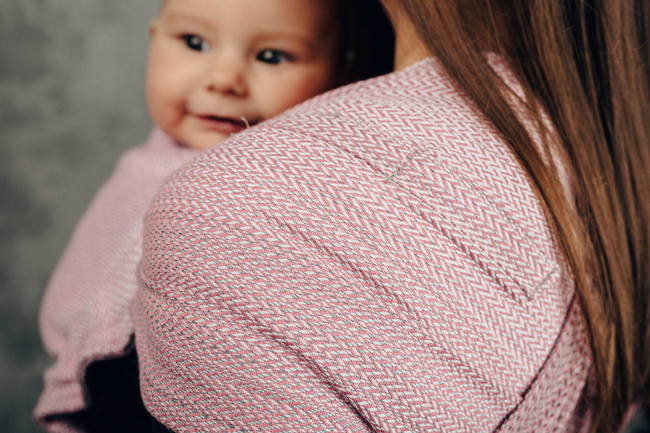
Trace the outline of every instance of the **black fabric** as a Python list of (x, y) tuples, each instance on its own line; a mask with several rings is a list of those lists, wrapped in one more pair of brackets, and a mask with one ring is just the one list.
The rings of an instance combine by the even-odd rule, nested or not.
[(49, 417), (49, 421), (61, 420), (81, 431), (92, 433), (173, 433), (149, 414), (142, 401), (140, 393), (137, 355), (135, 350), (131, 350), (127, 355), (117, 358), (92, 362), (86, 370), (85, 379), (89, 408), (74, 413)]
[(152, 418), (144, 406), (140, 395), (137, 354), (133, 349), (128, 355), (119, 358), (97, 361), (90, 364), (87, 369), (85, 379), (89, 395), (90, 407), (85, 415), (89, 433), (120, 432), (126, 433), (135, 432), (151, 432)]

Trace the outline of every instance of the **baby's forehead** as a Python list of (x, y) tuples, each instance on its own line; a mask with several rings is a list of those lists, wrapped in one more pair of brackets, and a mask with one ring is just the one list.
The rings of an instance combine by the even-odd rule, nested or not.
[(232, 33), (255, 31), (298, 33), (314, 38), (321, 38), (338, 31), (340, 22), (339, 4), (341, 0), (161, 0), (160, 16), (174, 20), (180, 17), (201, 23), (216, 30)]

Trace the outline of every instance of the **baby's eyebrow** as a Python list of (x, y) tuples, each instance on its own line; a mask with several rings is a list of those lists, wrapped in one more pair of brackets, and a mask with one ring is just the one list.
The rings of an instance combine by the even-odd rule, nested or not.
[(181, 11), (172, 11), (167, 14), (167, 21), (169, 24), (176, 25), (182, 24), (196, 26), (203, 29), (212, 29), (213, 26), (210, 20), (204, 19), (203, 17), (193, 14), (186, 13)]

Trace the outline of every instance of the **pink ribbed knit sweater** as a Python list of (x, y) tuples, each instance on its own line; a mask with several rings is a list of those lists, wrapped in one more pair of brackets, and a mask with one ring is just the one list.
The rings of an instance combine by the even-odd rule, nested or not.
[(158, 189), (166, 177), (198, 152), (179, 146), (161, 131), (155, 129), (145, 144), (131, 149), (123, 155), (113, 173), (96, 196), (76, 228), (71, 239), (46, 288), (40, 311), (40, 331), (45, 348), (56, 362), (44, 374), (44, 388), (34, 412), (39, 423), (50, 432), (71, 432), (78, 431), (63, 418), (57, 416), (78, 411), (86, 407), (83, 379), (86, 366), (94, 360), (109, 358), (123, 353), (133, 334), (133, 325), (128, 310), (137, 291), (136, 269), (142, 252), (143, 218)]
[[(493, 128), (470, 108), (431, 58), (398, 72), (331, 92), (264, 123), (201, 155), (169, 179), (147, 215), (140, 290), (134, 309), (143, 398), (151, 413), (176, 432), (486, 432), (497, 431), (528, 432), (573, 431), (580, 424), (576, 412), (591, 363), (570, 273), (527, 176)], [(495, 68), (515, 90), (516, 82), (497, 61)]]

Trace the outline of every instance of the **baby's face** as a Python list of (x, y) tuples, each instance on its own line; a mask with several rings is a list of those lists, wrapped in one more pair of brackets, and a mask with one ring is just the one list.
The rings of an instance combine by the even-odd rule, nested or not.
[(338, 39), (336, 2), (329, 0), (166, 0), (159, 15), (151, 24), (151, 42), (147, 79), (147, 101), (153, 121), (180, 144), (204, 150), (241, 130), (273, 116), (306, 99), (330, 89), (334, 85), (338, 59)]

